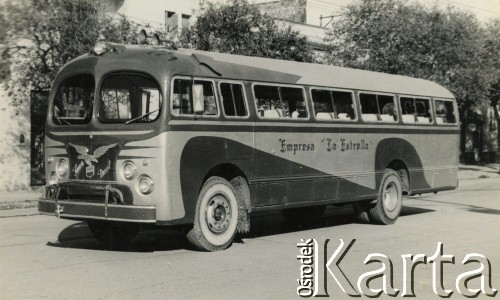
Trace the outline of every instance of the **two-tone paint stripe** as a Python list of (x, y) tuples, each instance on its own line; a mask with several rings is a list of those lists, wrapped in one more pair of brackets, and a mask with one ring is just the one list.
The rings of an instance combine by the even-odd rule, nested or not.
[(300, 123), (296, 124), (290, 123), (264, 123), (230, 122), (236, 124), (228, 124), (228, 122), (202, 122), (192, 121), (188, 123), (173, 121), (169, 123), (168, 130), (171, 131), (202, 132), (256, 132), (297, 133), (356, 133), (373, 134), (377, 133), (386, 134), (459, 134), (459, 128), (455, 127), (429, 127), (407, 126), (403, 127), (399, 126), (389, 126), (385, 125), (377, 126), (356, 126), (356, 124), (347, 125), (345, 124), (329, 124), (328, 126), (308, 123)]

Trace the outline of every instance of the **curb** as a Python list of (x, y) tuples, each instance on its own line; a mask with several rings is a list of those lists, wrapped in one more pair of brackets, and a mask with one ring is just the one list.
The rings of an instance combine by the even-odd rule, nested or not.
[(0, 211), (10, 210), (19, 209), (23, 209), (36, 208), (38, 205), (38, 199), (33, 199), (31, 200), (20, 200), (16, 201), (0, 202)]
[(4, 210), (0, 210), (0, 218), (20, 217), (30, 216), (39, 215), (38, 208), (36, 207), (31, 207), (27, 208), (23, 208)]

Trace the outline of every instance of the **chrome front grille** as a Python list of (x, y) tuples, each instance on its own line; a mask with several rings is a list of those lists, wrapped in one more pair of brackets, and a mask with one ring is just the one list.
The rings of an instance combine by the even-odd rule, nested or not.
[(73, 201), (99, 203), (105, 203), (106, 199), (108, 195), (107, 203), (116, 204), (133, 205), (133, 197), (132, 192), (129, 187), (117, 184), (111, 184), (71, 182), (67, 182), (50, 186), (46, 188), (46, 199), (53, 199), (59, 201)]

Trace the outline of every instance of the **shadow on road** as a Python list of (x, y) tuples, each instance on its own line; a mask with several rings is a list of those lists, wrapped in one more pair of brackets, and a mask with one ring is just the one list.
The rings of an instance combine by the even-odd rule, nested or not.
[(156, 229), (144, 228), (128, 245), (106, 245), (94, 238), (87, 225), (86, 222), (80, 222), (67, 227), (59, 233), (57, 241), (47, 243), (48, 246), (64, 248), (71, 248), (106, 251), (140, 252), (169, 251), (183, 249), (193, 249), (185, 238), (184, 234), (180, 230), (162, 229)]
[[(57, 241), (46, 243), (50, 247), (70, 248), (103, 251), (142, 252), (168, 251), (175, 250), (195, 250), (187, 241), (185, 237), (185, 231), (166, 228), (144, 228), (139, 235), (132, 240), (130, 244), (122, 245), (118, 248), (103, 244), (94, 238), (85, 222), (79, 222), (65, 228), (58, 236)], [(285, 219), (280, 211), (272, 211), (252, 214), (251, 225), (251, 231), (242, 237), (248, 239), (281, 234), (338, 226), (349, 224), (357, 223), (363, 226), (369, 224), (361, 224), (356, 218), (351, 207), (349, 206), (340, 208), (334, 207), (327, 209), (322, 217), (312, 219), (310, 218), (299, 218), (293, 221)], [(402, 217), (431, 212), (434, 210), (407, 206), (403, 206), (400, 217)], [(237, 236), (234, 243), (242, 243), (241, 237)]]
[[(256, 238), (264, 236), (309, 230), (338, 226), (349, 224), (356, 224), (373, 226), (377, 225), (365, 224), (357, 219), (351, 206), (341, 207), (342, 208), (332, 207), (327, 209), (322, 217), (314, 219), (307, 218), (300, 220), (300, 219), (292, 221), (287, 220), (283, 217), (280, 211), (276, 211), (269, 213), (263, 213), (259, 215), (252, 216), (251, 223), (251, 231), (245, 235), (245, 238)], [(403, 206), (400, 216), (402, 217), (425, 213), (432, 212), (435, 210), (414, 207), (410, 206)]]
[[(438, 203), (455, 206), (468, 211), (471, 212), (479, 213), (496, 215), (500, 215), (500, 210), (486, 207), (479, 206), (471, 204), (463, 203), (457, 203), (450, 201), (445, 201), (433, 199), (429, 199), (425, 197), (415, 197), (412, 199), (426, 202), (430, 202), (434, 204)], [(498, 189), (481, 189), (484, 191), (489, 190), (494, 191), (498, 191)], [(475, 189), (471, 189), (473, 190), (464, 190), (467, 191), (478, 191)]]

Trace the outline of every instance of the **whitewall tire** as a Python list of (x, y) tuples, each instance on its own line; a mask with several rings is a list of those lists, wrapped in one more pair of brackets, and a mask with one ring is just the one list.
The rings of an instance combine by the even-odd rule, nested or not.
[(195, 246), (200, 249), (208, 251), (216, 251), (225, 249), (230, 246), (234, 238), (237, 229), (238, 217), (238, 205), (234, 189), (230, 182), (220, 177), (213, 176), (209, 178), (204, 184), (199, 194), (195, 214), (193, 228), (188, 232), (187, 237), (190, 242)]

